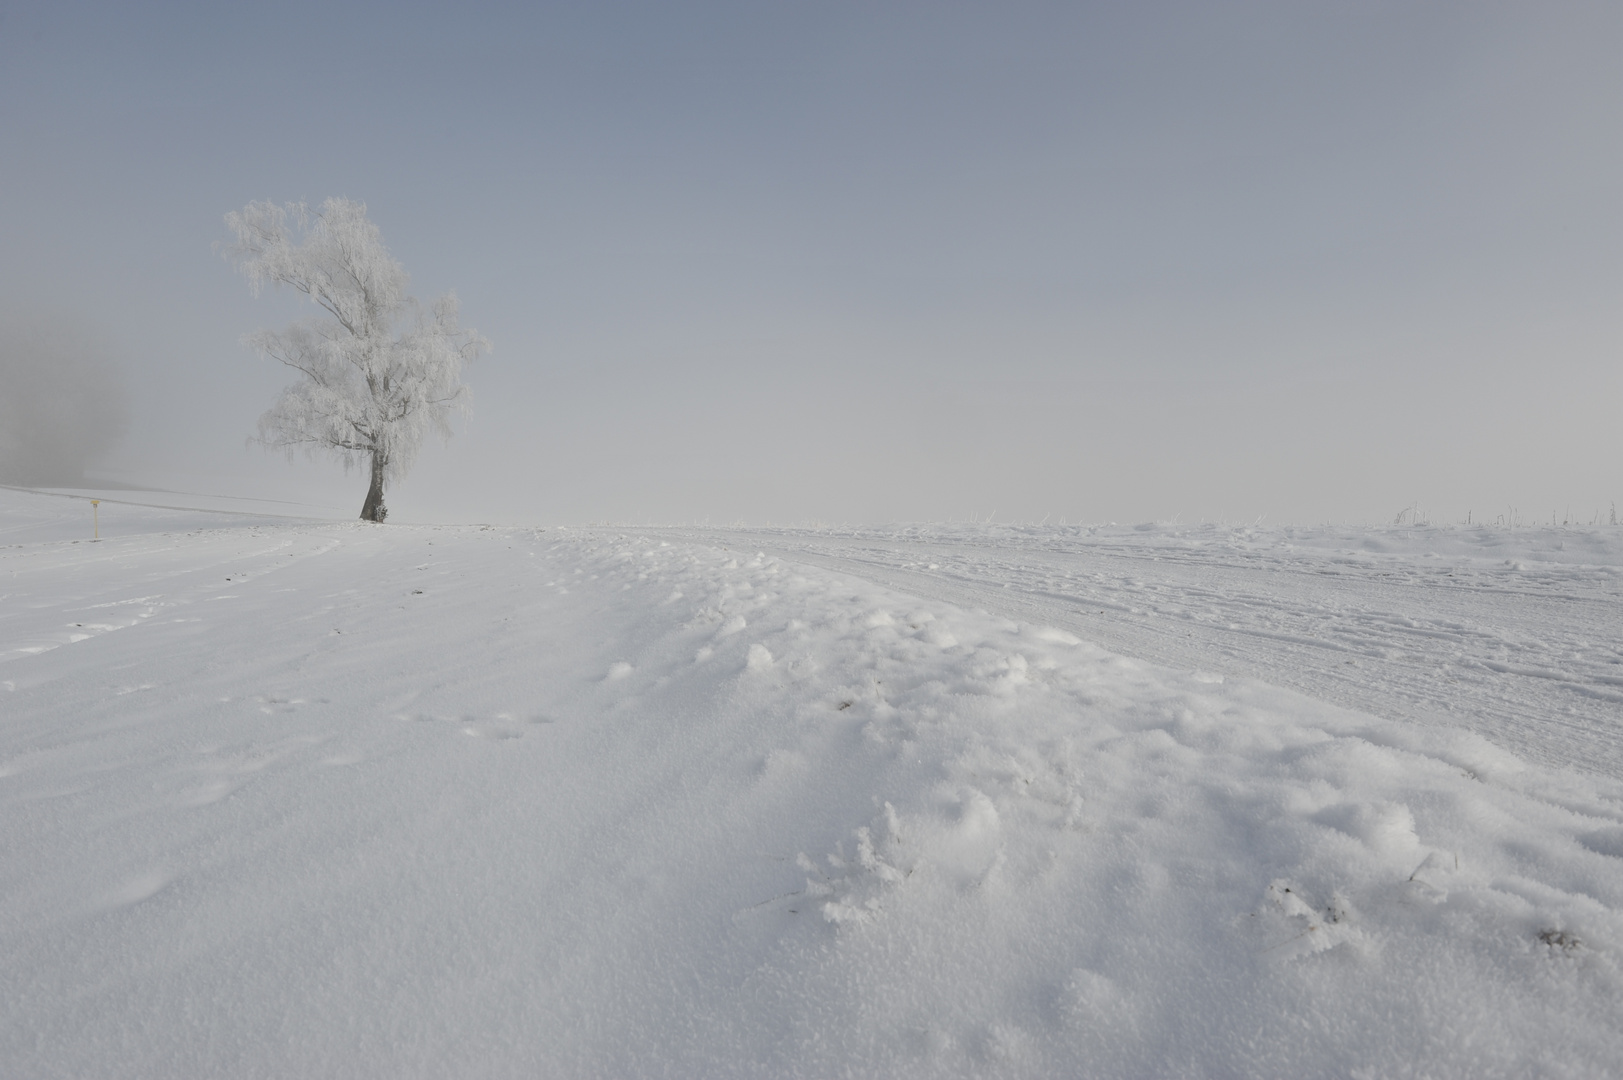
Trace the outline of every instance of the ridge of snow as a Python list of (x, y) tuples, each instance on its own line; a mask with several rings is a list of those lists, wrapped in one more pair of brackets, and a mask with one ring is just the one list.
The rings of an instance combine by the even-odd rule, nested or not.
[(0, 1058), (15, 1075), (674, 1076), (1607, 1075), (1623, 1057), (1623, 783), (1529, 764), (1469, 733), (1388, 723), (1250, 680), (1162, 668), (1114, 655), (1068, 632), (947, 605), (759, 553), (593, 531), (270, 524), (0, 550), (0, 950)]

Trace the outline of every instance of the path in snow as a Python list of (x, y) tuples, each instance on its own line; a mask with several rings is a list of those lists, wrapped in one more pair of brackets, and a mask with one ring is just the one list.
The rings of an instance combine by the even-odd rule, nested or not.
[(1064, 628), (1119, 653), (1176, 668), (1258, 678), (1333, 703), (1394, 720), (1463, 726), (1536, 763), (1623, 777), (1623, 529), (1235, 528), (1218, 526), (1130, 528), (924, 526), (861, 529), (695, 528), (647, 530), (649, 534), (754, 550), (838, 570), (914, 595)]

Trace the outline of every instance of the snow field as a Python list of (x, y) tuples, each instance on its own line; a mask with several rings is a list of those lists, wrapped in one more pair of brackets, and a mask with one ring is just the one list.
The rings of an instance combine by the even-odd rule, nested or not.
[(1623, 1058), (1623, 783), (1526, 764), (1475, 735), (1387, 723), (1260, 683), (1128, 661), (1061, 631), (923, 600), (829, 571), (743, 551), (597, 533), (350, 525), (266, 525), (0, 548), (0, 986), (0, 1074), (24, 1076), (959, 1076), (1607, 1076)]
[[(164, 532), (181, 532), (319, 520), (351, 521), (352, 512), (321, 505), (274, 500), (202, 495), (158, 489), (144, 490), (121, 488), (30, 489), (0, 486), (0, 547), (55, 541), (90, 542), (99, 525), (100, 537), (107, 539)], [(100, 508), (92, 509), (92, 500), (100, 501)]]
[(1415, 724), (1466, 728), (1536, 764), (1623, 779), (1623, 528), (1263, 527), (1205, 525), (1075, 526), (922, 525), (905, 527), (648, 529), (645, 535), (713, 544), (753, 545), (797, 563), (810, 563), (960, 607), (984, 608), (1018, 621), (1058, 626), (1117, 652), (1172, 667), (1263, 679), (1357, 711)]

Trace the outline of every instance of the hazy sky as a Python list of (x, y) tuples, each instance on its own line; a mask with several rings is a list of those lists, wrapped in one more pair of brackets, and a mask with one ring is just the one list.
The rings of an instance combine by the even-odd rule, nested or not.
[(1441, 516), (1589, 514), (1623, 496), (1623, 5), (1610, 3), (819, 3), (491, 5), (0, 3), (0, 308), (77, 312), (123, 355), (136, 413), (115, 465), (130, 476), (210, 491), (301, 492), (359, 507), (365, 483), (333, 466), (291, 465), (242, 444), (287, 378), (238, 344), (244, 333), (300, 314), (291, 296), (254, 298), (212, 247), (227, 238), (221, 215), (256, 199), (360, 198), (424, 299), (451, 287), (496, 350), (470, 371), (476, 409), (447, 448), (432, 447), (390, 500), (396, 519), (523, 521), (1029, 519), (1385, 520), (1413, 501)]

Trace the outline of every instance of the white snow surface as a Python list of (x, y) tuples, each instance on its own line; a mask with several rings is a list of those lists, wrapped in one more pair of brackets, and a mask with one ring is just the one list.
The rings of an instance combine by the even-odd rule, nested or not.
[[(913, 541), (892, 531), (778, 531), (776, 555), (745, 530), (540, 530), (254, 521), (181, 511), (97, 543), (77, 538), (79, 505), (0, 490), (0, 722), (0, 1075), (21, 1077), (998, 1076), (1611, 1076), (1623, 1058), (1623, 782), (1613, 771), (1532, 760), (1445, 718), (1371, 715), (1243, 674), (1249, 653), (1184, 668), (1120, 656), (1063, 626), (901, 590), (885, 574), (943, 575), (940, 552), (897, 570), (894, 555), (833, 567), (841, 544), (895, 552), (914, 542), (1055, 568), (1107, 533), (934, 527)], [(1574, 597), (1615, 595), (1623, 546), (1609, 529), (1554, 533), (1227, 530), (1227, 556), (1272, 565), (1305, 618), (1315, 593), (1291, 593), (1292, 562), (1348, 549), (1417, 589), (1444, 563), (1483, 575), (1507, 558)], [(1615, 649), (1610, 608), (1572, 602), (1571, 637)], [(1189, 581), (1145, 570), (1136, 578), (1166, 608)], [(1547, 739), (1616, 740), (1586, 713)], [(1165, 526), (1122, 542), (1176, 549), (1190, 539)], [(1364, 653), (1371, 684), (1402, 663)], [(1190, 622), (1231, 599), (1189, 598)], [(1502, 608), (1529, 607), (1527, 593), (1502, 592)], [(1008, 570), (1010, 597), (1031, 583)]]
[(1201, 526), (916, 526), (887, 529), (665, 529), (657, 535), (723, 545), (751, 545), (782, 557), (827, 566), (917, 595), (1062, 627), (1114, 651), (1175, 667), (1262, 678), (1361, 711), (1414, 723), (1465, 727), (1532, 761), (1623, 777), (1623, 528), (1292, 527)]

